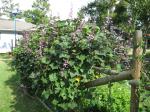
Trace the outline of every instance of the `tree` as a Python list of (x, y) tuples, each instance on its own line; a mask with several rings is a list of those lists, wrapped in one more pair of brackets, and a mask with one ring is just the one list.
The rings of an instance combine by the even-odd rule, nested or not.
[(95, 1), (90, 3), (86, 6), (81, 9), (81, 14), (82, 12), (85, 16), (89, 15), (91, 19), (90, 20), (95, 22), (100, 26), (104, 25), (105, 20), (106, 22), (106, 17), (108, 17), (108, 15), (111, 19), (112, 18), (114, 24), (118, 26), (123, 23), (127, 23), (127, 21), (129, 17), (127, 9), (128, 3), (124, 0), (116, 1), (118, 0), (95, 0)]
[(49, 12), (50, 8), (49, 9), (50, 5), (48, 2), (48, 0), (37, 0), (33, 3), (32, 8), (31, 10), (26, 10), (24, 13), (25, 20), (28, 22), (30, 22), (37, 25), (42, 24), (48, 22), (48, 18), (47, 13)]
[(135, 0), (137, 1), (133, 0), (134, 1), (127, 0), (130, 5), (129, 6), (133, 21), (134, 25), (133, 23), (135, 29), (142, 29), (146, 34), (150, 29), (150, 7), (149, 9), (150, 5), (150, 0)]
[(85, 16), (89, 16), (90, 17), (90, 21), (92, 22), (96, 22), (99, 26), (102, 25), (104, 20), (107, 15), (108, 9), (110, 5), (111, 0), (95, 0), (95, 1), (90, 3), (86, 6), (81, 9), (80, 12)]
[(1, 13), (0, 16), (3, 16), (4, 15), (10, 18), (14, 18), (13, 17), (11, 13), (11, 12), (19, 6), (19, 4), (14, 3), (13, 0), (1, 0), (2, 4), (1, 8), (0, 9), (1, 9)]
[[(104, 21), (105, 21), (107, 16), (111, 17), (114, 25), (128, 33), (131, 32), (135, 31), (135, 29), (139, 29), (139, 28), (144, 30), (144, 32), (148, 32), (150, 28), (150, 8), (150, 0), (117, 0), (95, 0), (95, 1), (90, 3), (86, 6), (82, 8), (80, 12), (83, 13), (84, 16), (90, 16), (90, 21), (95, 22), (100, 26), (104, 25)], [(109, 10), (109, 14), (108, 12)]]

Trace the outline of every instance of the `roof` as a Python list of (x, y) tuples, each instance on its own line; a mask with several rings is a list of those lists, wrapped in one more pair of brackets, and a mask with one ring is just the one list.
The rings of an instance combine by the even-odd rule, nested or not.
[[(0, 19), (0, 31), (14, 31), (14, 21), (12, 20)], [(31, 30), (36, 26), (30, 23), (20, 21), (16, 20), (16, 31), (19, 32)]]

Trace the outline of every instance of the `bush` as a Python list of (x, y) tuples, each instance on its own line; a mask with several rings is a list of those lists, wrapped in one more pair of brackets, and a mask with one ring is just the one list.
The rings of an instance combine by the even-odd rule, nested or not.
[(149, 112), (150, 110), (150, 104), (149, 106), (150, 102), (150, 92), (145, 90), (145, 85), (149, 85), (150, 83), (150, 66), (149, 61), (150, 53), (148, 52), (147, 52), (144, 57), (145, 59), (146, 57), (146, 61), (148, 58), (148, 62), (144, 62), (143, 67), (143, 71), (142, 76), (141, 80), (142, 79), (140, 91), (141, 95), (140, 93), (140, 112)]
[[(39, 28), (36, 32), (33, 32), (30, 36), (26, 34), (20, 45), (14, 51), (14, 56), (13, 65), (21, 77), (21, 83), (26, 87), (28, 91), (31, 95), (35, 95), (39, 97), (44, 101), (55, 111), (61, 111), (83, 110), (85, 106), (84, 105), (83, 99), (85, 99), (87, 92), (90, 94), (95, 90), (96, 94), (92, 93), (93, 96), (98, 94), (105, 98), (105, 94), (98, 93), (96, 90), (79, 89), (79, 86), (83, 83), (96, 78), (97, 71), (93, 70), (92, 67), (95, 66), (105, 68), (115, 68), (114, 64), (117, 58), (118, 57), (113, 54), (113, 50), (117, 44), (116, 39), (115, 41), (115, 36), (108, 32), (104, 32), (100, 30), (100, 28), (92, 24), (82, 23), (76, 20), (72, 21), (69, 20), (65, 21), (56, 21), (58, 22), (53, 21), (49, 24)], [(103, 104), (107, 98), (107, 96), (103, 103), (100, 103), (101, 107), (107, 107), (107, 105)], [(122, 108), (122, 106), (119, 107), (115, 105), (113, 108), (115, 109)], [(122, 96), (119, 98), (122, 100)], [(120, 105), (126, 105), (125, 103)]]
[(114, 83), (111, 87), (108, 85), (97, 87), (96, 90), (92, 90), (93, 92), (92, 91), (90, 98), (88, 95), (83, 101), (85, 102), (82, 104), (85, 104), (84, 107), (93, 107), (97, 108), (100, 112), (129, 112), (130, 108), (129, 109), (130, 103), (130, 89), (128, 84), (126, 83), (121, 84), (119, 83)]

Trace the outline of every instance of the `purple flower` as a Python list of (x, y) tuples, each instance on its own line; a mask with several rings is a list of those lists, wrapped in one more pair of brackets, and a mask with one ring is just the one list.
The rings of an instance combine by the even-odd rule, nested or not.
[(94, 40), (94, 36), (91, 34), (86, 38), (90, 41)]
[(69, 67), (67, 66), (69, 65), (67, 60), (65, 60), (63, 64), (63, 67), (65, 68)]

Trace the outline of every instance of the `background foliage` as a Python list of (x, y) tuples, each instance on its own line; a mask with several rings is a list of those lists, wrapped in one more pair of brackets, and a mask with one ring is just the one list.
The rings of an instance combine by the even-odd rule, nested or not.
[(48, 0), (37, 0), (33, 2), (32, 9), (24, 11), (23, 13), (23, 17), (24, 17), (26, 21), (32, 23), (36, 25), (43, 24), (47, 23), (49, 20), (49, 19), (48, 15), (47, 15), (50, 10), (50, 3), (49, 5)]
[(4, 15), (10, 18), (13, 18), (12, 12), (14, 12), (12, 11), (16, 9), (14, 8), (16, 8), (20, 5), (13, 2), (15, 1), (11, 0), (1, 0), (0, 13), (0, 17)]
[[(97, 22), (95, 23), (99, 26), (102, 26), (104, 23), (106, 17), (111, 17), (113, 21), (114, 26), (115, 26), (119, 29), (126, 32), (127, 33), (132, 33), (137, 29), (142, 29), (144, 33), (147, 33), (149, 31), (150, 25), (149, 26), (150, 20), (150, 13), (149, 8), (148, 8), (150, 4), (150, 0), (118, 0), (96, 0), (90, 3), (86, 6), (82, 8), (80, 12), (84, 15), (82, 16), (88, 16), (90, 21), (93, 22)], [(109, 14), (108, 12), (109, 10)]]

